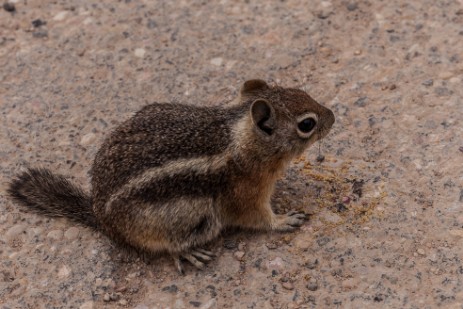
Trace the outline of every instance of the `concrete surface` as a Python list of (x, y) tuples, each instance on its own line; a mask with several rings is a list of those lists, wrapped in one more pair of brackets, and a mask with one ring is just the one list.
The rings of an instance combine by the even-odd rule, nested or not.
[[(3, 308), (377, 308), (463, 308), (463, 1), (400, 0), (272, 1), (172, 1), (12, 0), (9, 6), (0, 9), (0, 303)], [(195, 104), (225, 104), (232, 99), (245, 79), (255, 77), (305, 90), (336, 113), (336, 126), (319, 148), (326, 160), (317, 164), (318, 145), (294, 163), (277, 187), (274, 203), (278, 212), (299, 208), (314, 214), (301, 230), (291, 234), (227, 233), (210, 246), (220, 256), (202, 272), (188, 266), (186, 277), (179, 276), (168, 257), (146, 262), (122, 252), (103, 236), (62, 219), (50, 219), (26, 212), (4, 196), (7, 181), (24, 166), (43, 166), (69, 176), (89, 190), (87, 172), (104, 135), (146, 103), (156, 101), (177, 101)]]

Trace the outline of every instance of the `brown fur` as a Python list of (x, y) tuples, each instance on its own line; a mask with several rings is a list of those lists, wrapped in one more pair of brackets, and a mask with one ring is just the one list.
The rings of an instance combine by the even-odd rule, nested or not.
[[(212, 254), (200, 248), (215, 238), (224, 228), (232, 226), (262, 230), (290, 231), (300, 226), (305, 218), (304, 214), (292, 212), (286, 215), (275, 215), (269, 205), (275, 182), (281, 175), (292, 158), (300, 154), (309, 146), (326, 135), (334, 122), (334, 115), (330, 110), (322, 106), (301, 90), (268, 85), (262, 80), (250, 80), (243, 85), (238, 102), (230, 107), (197, 107), (179, 104), (152, 104), (145, 107), (133, 117), (116, 128), (104, 142), (97, 154), (91, 171), (92, 179), (92, 194), (88, 196), (61, 177), (44, 170), (29, 170), (12, 182), (9, 191), (10, 195), (25, 205), (49, 215), (67, 216), (76, 221), (99, 229), (115, 240), (144, 252), (153, 253), (166, 251), (174, 257), (177, 267), (181, 270), (180, 256), (186, 259), (199, 268), (211, 259)], [(299, 129), (303, 117), (306, 128)], [(307, 118), (317, 122), (314, 128)]]

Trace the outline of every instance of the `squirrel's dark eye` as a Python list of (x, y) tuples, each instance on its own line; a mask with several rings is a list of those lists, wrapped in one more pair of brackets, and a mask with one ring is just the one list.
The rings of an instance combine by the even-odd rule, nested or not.
[(303, 120), (298, 123), (298, 128), (301, 132), (306, 133), (308, 133), (313, 130), (313, 129), (316, 125), (316, 120), (310, 117)]

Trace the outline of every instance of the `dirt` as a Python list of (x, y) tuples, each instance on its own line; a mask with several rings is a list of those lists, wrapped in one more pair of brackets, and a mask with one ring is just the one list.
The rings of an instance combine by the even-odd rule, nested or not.
[[(0, 308), (373, 308), (463, 308), (463, 111), (463, 1), (454, 1), (282, 1), (71, 1), (12, 0), (0, 8), (0, 231)], [(226, 233), (210, 246), (219, 255), (203, 272), (187, 266), (185, 277), (177, 274), (170, 259), (163, 257), (149, 261), (126, 253), (99, 234), (61, 219), (47, 218), (25, 211), (5, 196), (6, 183), (25, 166), (42, 166), (66, 175), (89, 191), (89, 170), (95, 154), (105, 135), (148, 102), (176, 101), (199, 105), (225, 104), (235, 97), (243, 80), (256, 77), (286, 86), (301, 87), (336, 113), (336, 123), (328, 138), (295, 161), (276, 189), (274, 203), (277, 213), (299, 208), (313, 215), (301, 229), (291, 234), (259, 234), (242, 231)]]

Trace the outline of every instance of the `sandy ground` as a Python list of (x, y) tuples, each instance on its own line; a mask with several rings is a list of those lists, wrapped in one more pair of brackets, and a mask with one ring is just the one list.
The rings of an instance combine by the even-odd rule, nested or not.
[[(463, 5), (463, 1), (400, 0), (382, 1), (167, 1), (17, 0), (0, 11), (0, 308), (349, 308), (463, 308)], [(320, 148), (326, 160), (317, 164), (318, 145), (292, 165), (285, 179), (278, 183), (274, 201), (276, 210), (302, 209), (313, 214), (301, 230), (290, 234), (252, 234), (247, 232), (227, 233), (210, 246), (219, 256), (202, 272), (188, 266), (185, 277), (177, 274), (170, 260), (164, 257), (148, 262), (122, 252), (103, 236), (62, 219), (51, 219), (25, 212), (4, 195), (7, 181), (25, 166), (43, 166), (69, 176), (89, 190), (88, 170), (104, 136), (146, 103), (157, 101), (177, 101), (200, 105), (225, 104), (235, 97), (243, 80), (257, 77), (286, 86), (301, 87), (335, 112), (337, 123)]]

